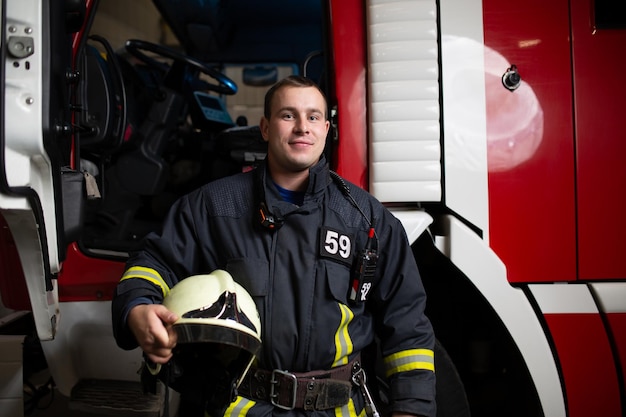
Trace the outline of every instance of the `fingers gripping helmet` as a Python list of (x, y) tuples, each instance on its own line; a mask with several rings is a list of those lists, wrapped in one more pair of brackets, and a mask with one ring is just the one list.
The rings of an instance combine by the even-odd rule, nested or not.
[(243, 287), (234, 281), (228, 271), (216, 270), (210, 274), (188, 277), (174, 286), (163, 302), (165, 306), (180, 317), (173, 326), (177, 334), (177, 345), (174, 351), (171, 370), (173, 374), (169, 385), (181, 392), (195, 392), (204, 403), (214, 406), (222, 406), (231, 402), (235, 396), (239, 385), (261, 348), (261, 327), (259, 315), (253, 299)]

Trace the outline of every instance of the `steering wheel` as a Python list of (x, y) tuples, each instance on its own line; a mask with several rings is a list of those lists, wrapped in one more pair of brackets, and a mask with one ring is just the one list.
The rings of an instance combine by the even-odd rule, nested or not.
[(128, 39), (125, 44), (125, 48), (129, 53), (146, 64), (159, 68), (166, 68), (164, 64), (146, 55), (143, 51), (150, 52), (162, 57), (168, 58), (187, 65), (194, 68), (216, 80), (219, 84), (206, 83), (207, 88), (220, 94), (231, 95), (235, 94), (238, 88), (235, 82), (220, 72), (211, 67), (205, 63), (189, 56), (178, 52), (170, 48), (149, 42), (136, 39)]

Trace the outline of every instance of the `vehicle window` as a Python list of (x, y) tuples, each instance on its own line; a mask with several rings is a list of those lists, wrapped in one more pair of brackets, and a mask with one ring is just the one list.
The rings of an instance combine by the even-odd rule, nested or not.
[[(257, 125), (263, 115), (263, 105), (265, 93), (274, 80), (277, 80), (297, 72), (297, 65), (290, 65), (255, 64), (253, 65), (240, 66), (232, 65), (226, 66), (224, 71), (227, 76), (236, 82), (239, 87), (238, 93), (232, 96), (226, 96), (225, 100), (229, 114), (235, 121), (239, 120), (241, 123), (245, 118), (246, 122), (245, 125)], [(263, 71), (268, 72), (275, 69), (275, 78), (269, 79), (268, 82), (261, 85), (254, 85), (244, 82), (244, 71), (257, 68)]]

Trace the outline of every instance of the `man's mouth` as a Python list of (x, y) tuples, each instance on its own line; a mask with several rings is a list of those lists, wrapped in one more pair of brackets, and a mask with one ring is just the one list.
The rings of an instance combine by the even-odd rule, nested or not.
[(312, 146), (313, 144), (312, 142), (303, 140), (294, 140), (289, 142), (290, 145), (307, 146)]

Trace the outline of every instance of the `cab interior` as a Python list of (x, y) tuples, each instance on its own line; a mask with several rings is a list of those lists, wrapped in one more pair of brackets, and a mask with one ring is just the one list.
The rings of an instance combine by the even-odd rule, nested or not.
[(243, 0), (182, 1), (168, 0), (142, 0), (132, 5), (151, 12), (144, 17), (158, 30), (150, 36), (133, 29), (132, 13), (117, 0), (100, 0), (95, 4), (96, 13), (77, 51), (76, 66), (82, 77), (75, 94), (78, 113), (74, 136), (75, 145), (74, 165), (85, 173), (89, 185), (83, 211), (83, 228), (79, 242), (83, 251), (96, 255), (123, 257), (136, 248), (144, 235), (157, 228), (173, 202), (182, 195), (212, 180), (250, 169), (265, 157), (266, 147), (258, 128), (263, 109), (263, 97), (269, 86), (288, 74), (301, 74), (313, 79), (325, 90), (329, 89), (328, 48), (324, 34), (327, 21), (326, 4), (321, 0), (307, 0), (298, 2)]

